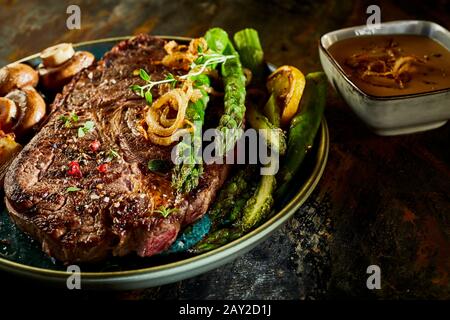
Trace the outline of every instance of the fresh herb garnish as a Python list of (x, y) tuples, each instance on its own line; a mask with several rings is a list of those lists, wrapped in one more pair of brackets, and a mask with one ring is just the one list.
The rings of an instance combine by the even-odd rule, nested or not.
[(164, 218), (168, 217), (171, 213), (178, 211), (178, 209), (176, 208), (168, 208), (164, 206), (160, 206), (161, 207), (157, 210), (154, 210), (154, 212), (161, 214)]
[(140, 69), (139, 72), (139, 76), (145, 81), (149, 82), (151, 81), (151, 77), (144, 69)]
[(152, 104), (153, 100), (151, 89), (156, 85), (157, 85), (165, 83), (171, 83), (177, 80), (173, 77), (173, 74), (171, 78), (168, 74), (168, 79), (166, 76), (166, 79), (159, 81), (152, 81), (150, 76), (144, 69), (140, 69), (139, 74), (140, 78), (146, 82), (148, 83), (145, 86), (135, 85), (130, 86), (130, 89), (136, 93), (138, 95), (146, 99), (146, 100), (148, 104)]
[(153, 81), (148, 73), (143, 69), (141, 69), (137, 72), (133, 72), (133, 74), (138, 73), (141, 79), (145, 81), (148, 84), (141, 86), (136, 84), (130, 86), (130, 89), (140, 96), (146, 99), (147, 103), (151, 105), (153, 101), (153, 98), (151, 93), (151, 89), (155, 86), (166, 83), (170, 84), (175, 88), (177, 81), (181, 80), (185, 80), (190, 78), (194, 78), (204, 73), (209, 66), (214, 66), (218, 64), (223, 63), (230, 59), (237, 57), (234, 55), (227, 55), (212, 53), (207, 54), (202, 52), (202, 50), (198, 50), (199, 57), (191, 64), (189, 73), (183, 75), (176, 78), (173, 74), (169, 73), (164, 80), (157, 81)]
[(175, 88), (177, 81), (175, 77), (172, 73), (168, 73), (165, 79), (165, 80), (169, 80), (173, 82), (170, 82), (171, 87), (174, 88)]
[(148, 92), (145, 92), (144, 96), (146, 101), (149, 105), (151, 105), (153, 101), (153, 97), (151, 91), (146, 91)]
[(187, 78), (200, 75), (204, 73), (207, 67), (212, 66), (223, 63), (230, 59), (236, 58), (236, 55), (225, 55), (217, 53), (211, 53), (207, 54), (203, 53), (199, 53), (199, 57), (191, 64), (191, 71), (187, 74), (183, 76)]
[(68, 128), (72, 127), (72, 124), (77, 122), (78, 120), (78, 115), (74, 112), (73, 111), (68, 115), (70, 116), (62, 115), (59, 118), (59, 120), (63, 123), (66, 128)]
[(86, 121), (83, 126), (78, 128), (78, 137), (81, 138), (85, 136), (88, 133), (92, 131), (93, 131), (94, 127), (95, 127), (95, 123), (92, 121)]
[(66, 192), (76, 192), (81, 190), (81, 189), (77, 187), (71, 186), (72, 187), (68, 187), (66, 190)]
[(110, 149), (107, 154), (107, 158), (106, 160), (107, 162), (111, 162), (114, 159), (119, 157), (119, 153), (113, 149)]
[(148, 169), (153, 172), (167, 172), (170, 168), (169, 162), (165, 160), (157, 159), (153, 159), (148, 161)]

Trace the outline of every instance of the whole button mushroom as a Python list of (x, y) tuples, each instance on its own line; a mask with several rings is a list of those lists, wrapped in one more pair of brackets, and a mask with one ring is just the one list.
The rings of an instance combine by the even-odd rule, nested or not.
[(9, 92), (13, 90), (22, 88), (26, 86), (30, 86), (35, 87), (37, 84), (39, 79), (38, 74), (33, 68), (25, 64), (16, 63), (4, 67), (0, 69), (0, 96), (4, 96)]
[(18, 110), (18, 116), (16, 124), (12, 127), (12, 131), (13, 131), (18, 135), (24, 134), (41, 121), (45, 115), (46, 111), (46, 105), (43, 99), (37, 91), (32, 87), (26, 87), (21, 89), (11, 91), (6, 97), (7, 98), (14, 101)]

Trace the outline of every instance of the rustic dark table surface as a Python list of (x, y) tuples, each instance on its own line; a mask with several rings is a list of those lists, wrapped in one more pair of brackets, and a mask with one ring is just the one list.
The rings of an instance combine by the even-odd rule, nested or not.
[[(330, 129), (331, 144), (328, 164), (321, 182), (309, 200), (281, 230), (251, 252), (225, 266), (192, 279), (156, 288), (127, 292), (75, 292), (48, 290), (44, 285), (25, 281), (0, 272), (1, 295), (36, 295), (38, 291), (57, 297), (71, 295), (90, 298), (109, 297), (132, 299), (312, 299), (340, 297), (373, 298), (449, 298), (450, 249), (449, 245), (450, 189), (450, 124), (430, 132), (394, 137), (379, 137), (367, 130), (341, 99), (332, 91), (327, 107), (326, 116)], [(320, 35), (330, 30), (366, 23), (366, 7), (376, 1), (297, 1), (293, 0), (249, 1), (220, 0), (214, 1), (109, 1), (30, 1), (0, 0), (0, 66), (60, 42), (75, 42), (114, 36), (142, 33), (191, 36), (199, 36), (212, 26), (221, 26), (231, 33), (248, 26), (256, 28), (261, 36), (267, 59), (276, 64), (292, 64), (307, 72), (321, 69), (316, 46)], [(443, 0), (434, 2), (414, 0), (380, 3), (382, 21), (405, 19), (432, 20), (450, 29), (450, 2)], [(81, 30), (67, 30), (66, 25), (66, 7), (74, 2), (81, 7)], [(373, 264), (381, 267), (381, 290), (367, 290), (367, 267)]]

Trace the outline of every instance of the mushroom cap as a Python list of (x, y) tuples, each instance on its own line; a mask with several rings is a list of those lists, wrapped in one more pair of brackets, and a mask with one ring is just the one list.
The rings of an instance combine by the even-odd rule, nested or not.
[(46, 111), (46, 106), (45, 102), (41, 96), (34, 88), (29, 86), (30, 87), (25, 87), (19, 90), (15, 90), (9, 93), (6, 97), (14, 101), (19, 110), (19, 114), (17, 122), (12, 129), (15, 133), (19, 135), (24, 133), (29, 130), (35, 125), (41, 121), (45, 115)]
[(4, 131), (5, 132), (9, 132), (13, 126), (18, 115), (18, 112), (17, 107), (14, 101), (8, 98), (4, 97), (0, 97), (0, 130)]
[(13, 90), (22, 88), (26, 86), (30, 86), (35, 87), (37, 84), (39, 79), (37, 71), (28, 65), (19, 63), (8, 65), (0, 69), (0, 95), (5, 95), (9, 92)]
[(74, 55), (70, 60), (59, 66), (54, 68), (43, 68), (39, 69), (39, 74), (41, 78), (43, 85), (48, 89), (53, 90), (57, 90), (66, 84), (78, 73), (84, 69), (88, 67), (93, 63), (95, 59), (94, 55), (89, 52), (85, 51), (77, 51)]

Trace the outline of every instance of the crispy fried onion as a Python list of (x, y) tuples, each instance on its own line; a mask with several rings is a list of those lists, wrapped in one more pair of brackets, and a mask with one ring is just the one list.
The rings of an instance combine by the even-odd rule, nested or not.
[(204, 38), (192, 39), (188, 46), (186, 45), (181, 45), (174, 41), (169, 41), (164, 47), (167, 53), (167, 55), (163, 58), (162, 63), (165, 66), (171, 68), (179, 69), (187, 71), (189, 70), (192, 63), (198, 58), (199, 52), (199, 47), (202, 52), (205, 52), (207, 49), (207, 44)]
[(345, 63), (353, 69), (358, 76), (363, 80), (374, 85), (400, 89), (404, 88), (412, 78), (413, 74), (417, 72), (419, 66), (427, 61), (411, 55), (403, 55), (403, 50), (394, 43), (391, 42), (387, 47), (377, 47), (367, 51), (353, 55)]
[[(150, 106), (145, 109), (144, 115), (144, 119), (139, 127), (139, 131), (143, 134), (145, 138), (156, 144), (167, 146), (179, 140), (179, 138), (185, 134), (193, 132), (194, 128), (193, 124), (185, 118), (186, 110), (190, 101), (196, 102), (201, 96), (201, 92), (197, 89), (193, 89), (191, 81), (187, 80), (184, 83), (182, 88), (173, 89), (161, 96)], [(145, 125), (148, 129), (143, 129)], [(177, 114), (171, 117), (175, 113)]]
[[(185, 118), (186, 110), (190, 101), (195, 102), (202, 97), (202, 92), (198, 89), (194, 89), (192, 81), (183, 79), (183, 83), (181, 88), (174, 88), (165, 93), (165, 87), (160, 86), (162, 95), (148, 107), (144, 110), (144, 119), (137, 128), (143, 134), (145, 138), (156, 144), (167, 146), (173, 143), (186, 133), (192, 133), (194, 129), (194, 125)], [(198, 57), (200, 53), (207, 51), (207, 44), (204, 38), (193, 39), (188, 45), (181, 45), (174, 41), (169, 41), (164, 47), (168, 54), (162, 59), (162, 64), (167, 67), (173, 69), (190, 70), (192, 64)]]

